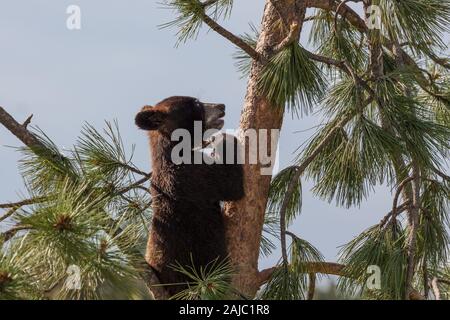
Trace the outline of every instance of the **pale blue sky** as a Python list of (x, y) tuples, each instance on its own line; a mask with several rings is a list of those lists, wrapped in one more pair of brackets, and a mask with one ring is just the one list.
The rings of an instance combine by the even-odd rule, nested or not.
[[(20, 121), (34, 113), (33, 124), (38, 125), (61, 147), (68, 147), (73, 144), (84, 122), (88, 121), (98, 127), (103, 126), (103, 120), (118, 120), (124, 140), (129, 147), (136, 143), (135, 162), (143, 169), (150, 170), (148, 146), (146, 136), (134, 126), (133, 117), (142, 105), (155, 103), (170, 95), (188, 95), (215, 102), (222, 102), (227, 105), (226, 128), (236, 128), (246, 89), (246, 80), (241, 80), (232, 58), (234, 47), (212, 32), (202, 32), (197, 40), (175, 48), (174, 30), (159, 30), (157, 26), (173, 18), (170, 11), (160, 9), (156, 1), (144, 0), (58, 0), (16, 0), (0, 2), (0, 104)], [(320, 249), (328, 260), (335, 261), (339, 246), (347, 242), (366, 228), (380, 221), (391, 206), (391, 195), (386, 188), (381, 187), (359, 208), (343, 209), (314, 197), (310, 192), (311, 184), (305, 182), (303, 212), (291, 229)], [(18, 153), (4, 145), (20, 146), (19, 142), (0, 125), (0, 202), (15, 201), (24, 189), (17, 168)], [(285, 166), (292, 161), (294, 151), (314, 131), (295, 133), (312, 127), (318, 122), (314, 116), (306, 116), (299, 120), (287, 115), (281, 138), (281, 166)], [(264, 0), (236, 1), (232, 18), (224, 24), (237, 33), (249, 32), (248, 22), (260, 23)], [(69, 31), (66, 27), (66, 8), (73, 3), (82, 8), (82, 31)], [(261, 261), (261, 269), (279, 258), (276, 253), (274, 258)]]

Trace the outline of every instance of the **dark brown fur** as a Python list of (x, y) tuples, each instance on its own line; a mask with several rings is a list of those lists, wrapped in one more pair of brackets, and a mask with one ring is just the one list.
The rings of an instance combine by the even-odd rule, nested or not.
[[(171, 133), (178, 128), (188, 129), (193, 135), (194, 121), (202, 121), (202, 116), (195, 107), (196, 99), (187, 97), (172, 97), (159, 103), (154, 107), (145, 107), (136, 118), (136, 122), (139, 127), (149, 131), (153, 170), (151, 191), (153, 199), (153, 217), (146, 255), (147, 262), (152, 266), (160, 280), (162, 284), (185, 283), (190, 280), (173, 270), (172, 266), (177, 263), (184, 266), (189, 266), (193, 264), (198, 268), (205, 266), (217, 258), (222, 259), (227, 257), (223, 216), (220, 201), (238, 200), (243, 197), (243, 183), (242, 166), (238, 164), (223, 165), (217, 164), (210, 165), (204, 164), (187, 164), (175, 165), (171, 159), (171, 150), (177, 142), (171, 142)], [(167, 291), (172, 295), (187, 287), (185, 286), (166, 286)], [(191, 151), (193, 160), (195, 151)]]

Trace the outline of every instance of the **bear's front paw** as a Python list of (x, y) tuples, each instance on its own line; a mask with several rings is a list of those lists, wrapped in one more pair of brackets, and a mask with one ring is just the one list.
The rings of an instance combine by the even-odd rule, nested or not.
[(216, 161), (216, 163), (225, 164), (239, 164), (243, 162), (239, 161), (242, 159), (242, 152), (240, 144), (238, 139), (234, 135), (223, 133), (213, 137), (214, 138), (210, 146), (213, 150), (211, 155)]

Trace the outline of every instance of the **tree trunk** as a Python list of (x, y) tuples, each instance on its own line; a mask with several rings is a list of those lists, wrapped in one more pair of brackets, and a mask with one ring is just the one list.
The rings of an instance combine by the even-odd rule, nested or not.
[[(247, 296), (253, 297), (258, 289), (260, 284), (258, 266), (259, 250), (271, 176), (261, 174), (261, 165), (249, 165), (247, 160), (244, 169), (244, 181), (245, 199), (225, 204), (228, 250), (231, 260), (236, 270), (236, 275), (233, 280), (234, 287)], [(245, 131), (249, 129), (256, 129), (259, 137), (258, 129), (268, 129), (269, 153), (277, 150), (270, 150), (270, 129), (280, 129), (283, 121), (283, 106), (273, 106), (258, 90), (258, 80), (264, 67), (260, 63), (254, 60), (248, 84), (246, 96), (240, 122), (240, 141), (245, 146)], [(291, 23), (296, 21), (301, 27), (305, 12), (306, 1), (287, 0), (289, 1), (279, 1), (276, 10), (272, 3), (277, 1), (266, 1), (262, 23), (261, 32), (257, 45), (257, 50), (267, 59), (273, 56), (275, 47), (287, 36), (288, 30), (281, 22), (279, 12)]]

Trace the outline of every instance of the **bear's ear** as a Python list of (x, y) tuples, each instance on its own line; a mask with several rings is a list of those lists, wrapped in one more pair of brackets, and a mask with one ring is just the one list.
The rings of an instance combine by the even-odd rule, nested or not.
[(151, 107), (145, 107), (142, 111), (138, 113), (135, 119), (135, 122), (137, 126), (141, 129), (146, 130), (158, 130), (164, 122), (166, 118), (167, 114), (159, 110), (154, 110), (153, 111)]

